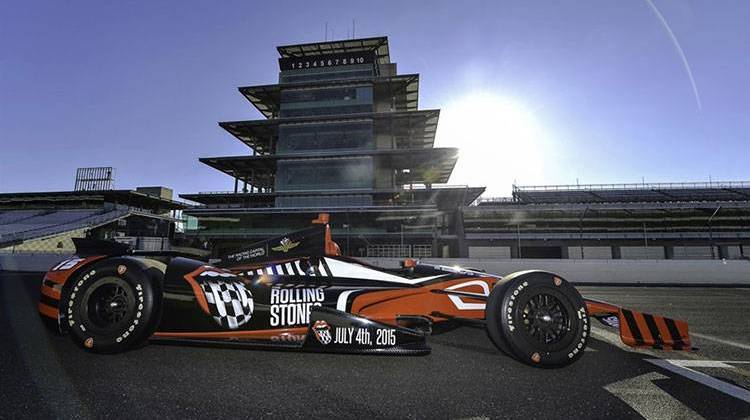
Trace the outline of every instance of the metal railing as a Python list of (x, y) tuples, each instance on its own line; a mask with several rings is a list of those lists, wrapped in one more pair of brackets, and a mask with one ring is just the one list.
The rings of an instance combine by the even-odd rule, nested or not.
[(681, 182), (659, 183), (623, 183), (601, 184), (576, 184), (548, 185), (530, 185), (524, 186), (512, 185), (513, 192), (536, 191), (587, 191), (592, 190), (596, 191), (607, 190), (639, 190), (662, 189), (710, 189), (733, 188), (750, 188), (750, 181), (711, 181), (707, 182)]
[[(437, 190), (450, 189), (466, 189), (471, 188), (467, 185), (463, 184), (432, 184), (429, 188), (423, 184), (406, 184), (399, 187), (380, 189), (382, 191), (419, 191), (433, 189)], [(321, 192), (326, 193), (360, 193), (364, 192), (371, 193), (380, 191), (376, 188), (332, 188), (330, 189), (321, 189), (313, 191), (307, 190), (286, 190), (282, 193), (293, 193), (297, 194), (302, 193), (316, 194)], [(227, 191), (204, 191), (196, 193), (199, 195), (246, 195), (269, 194), (274, 192), (246, 192), (229, 190)], [(280, 193), (278, 191), (274, 193)]]
[[(197, 228), (185, 229), (185, 234), (192, 235), (218, 236), (225, 235), (232, 235), (239, 236), (243, 235), (260, 236), (273, 236), (286, 234), (291, 231), (287, 228), (207, 228), (199, 225)], [(332, 234), (339, 237), (350, 236), (399, 236), (403, 233), (399, 231), (387, 231), (382, 229), (370, 228), (352, 228), (348, 229), (342, 228), (333, 228)], [(403, 236), (418, 236), (433, 235), (433, 227), (413, 229), (405, 226)]]
[(470, 205), (479, 205), (485, 203), (512, 203), (517, 201), (512, 197), (479, 197)]

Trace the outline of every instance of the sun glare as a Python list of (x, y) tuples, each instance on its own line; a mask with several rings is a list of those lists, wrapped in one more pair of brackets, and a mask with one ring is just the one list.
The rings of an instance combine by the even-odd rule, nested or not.
[(533, 113), (517, 102), (499, 96), (482, 93), (477, 93), (468, 95), (442, 108), (436, 141), (437, 146), (459, 148), (459, 159), (450, 181), (453, 184), (466, 184), (472, 186), (487, 186), (487, 195), (496, 196), (510, 195), (511, 185), (515, 182), (522, 184), (540, 182), (544, 168), (545, 157), (550, 155), (542, 128), (535, 119)]

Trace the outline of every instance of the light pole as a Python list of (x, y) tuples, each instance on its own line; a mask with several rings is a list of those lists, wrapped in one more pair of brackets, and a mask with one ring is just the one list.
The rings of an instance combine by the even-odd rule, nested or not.
[(518, 258), (521, 259), (522, 257), (521, 248), (520, 229), (520, 224), (517, 224), (517, 244)]
[(590, 207), (586, 207), (582, 213), (580, 218), (579, 219), (579, 243), (581, 254), (581, 259), (584, 259), (584, 254), (583, 237), (582, 226), (583, 220), (589, 208)]
[[(367, 248), (365, 249), (368, 249), (373, 246), (372, 245), (368, 239), (362, 234), (358, 235), (359, 240), (360, 239), (364, 242), (365, 242)], [(366, 256), (370, 256), (368, 252), (370, 251), (366, 251), (365, 254)]]
[(404, 223), (400, 224), (400, 244), (399, 255), (402, 256), (404, 244), (404, 226), (403, 224)]
[(718, 206), (711, 216), (708, 218), (707, 223), (709, 230), (709, 242), (711, 250), (711, 253), (712, 259), (715, 259), (715, 255), (713, 239), (712, 234), (712, 223), (711, 225), (712, 220), (716, 215), (721, 208), (721, 206)]

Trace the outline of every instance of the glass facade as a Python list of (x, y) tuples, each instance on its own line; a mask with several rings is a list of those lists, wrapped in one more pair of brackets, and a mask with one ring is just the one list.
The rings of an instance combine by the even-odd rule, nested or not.
[(364, 121), (343, 122), (316, 124), (282, 124), (279, 128), (279, 137), (277, 147), (277, 154), (284, 154), (301, 153), (310, 154), (319, 151), (335, 150), (339, 151), (354, 150), (371, 150), (375, 148), (373, 136), (373, 127), (372, 120)]
[(353, 65), (342, 67), (323, 67), (281, 71), (279, 75), (279, 83), (283, 84), (288, 83), (305, 83), (322, 81), (359, 79), (373, 77), (375, 74), (375, 67), (371, 64), (363, 64), (359, 65)]
[(350, 86), (344, 87), (313, 89), (286, 89), (281, 91), (280, 118), (347, 114), (373, 112), (373, 86)]
[(278, 197), (276, 201), (276, 207), (306, 208), (311, 207), (320, 207), (325, 208), (358, 206), (362, 207), (373, 206), (373, 200), (371, 195), (333, 195), (329, 196), (315, 195), (309, 196), (286, 196)]
[[(373, 189), (375, 171), (372, 157), (357, 158), (311, 159), (284, 159), (277, 162), (275, 190), (279, 192), (354, 189)], [(375, 150), (372, 120), (360, 120), (328, 123), (320, 122), (305, 124), (280, 124), (276, 154), (304, 154), (309, 156), (328, 151)], [(279, 114), (281, 118), (354, 114), (374, 112), (374, 97), (372, 85), (356, 85), (321, 88), (286, 88), (281, 90)], [(305, 83), (336, 80), (359, 79), (373, 77), (375, 73), (373, 64), (365, 64), (342, 67), (314, 68), (282, 71), (279, 76), (280, 83)], [(360, 195), (330, 196), (317, 195), (313, 196), (297, 196), (277, 197), (274, 204), (278, 207), (359, 206), (372, 205), (372, 195)]]
[(292, 191), (308, 191), (331, 189), (373, 189), (374, 175), (373, 157), (359, 157), (357, 158), (336, 158), (293, 160), (278, 160), (275, 187), (277, 192)]

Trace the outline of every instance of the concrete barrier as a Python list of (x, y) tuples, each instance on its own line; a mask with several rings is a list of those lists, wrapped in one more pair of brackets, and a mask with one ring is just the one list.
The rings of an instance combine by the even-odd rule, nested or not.
[[(750, 261), (742, 260), (566, 260), (534, 259), (507, 260), (487, 259), (442, 259), (428, 258), (421, 261), (437, 264), (482, 269), (489, 273), (504, 275), (517, 271), (533, 269), (541, 269), (557, 273), (569, 281), (580, 284), (667, 285), (743, 286), (750, 287)], [(363, 259), (373, 265), (391, 268), (399, 267), (401, 259), (393, 258), (367, 258)]]
[[(509, 260), (487, 259), (450, 259), (428, 258), (421, 261), (437, 264), (481, 269), (494, 274), (504, 275), (517, 271), (533, 269), (541, 269), (557, 273), (571, 282), (582, 284), (664, 285), (721, 286), (739, 286), (750, 287), (750, 261), (742, 260), (564, 260), (531, 259)], [(0, 253), (0, 271), (28, 271), (41, 272), (46, 271), (56, 263), (70, 255), (64, 254), (38, 253)], [(386, 268), (398, 268), (402, 259), (398, 258), (364, 258), (367, 263)]]

